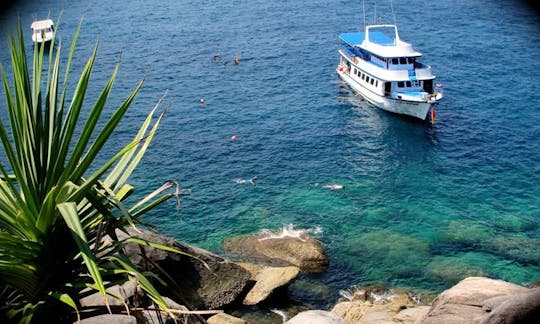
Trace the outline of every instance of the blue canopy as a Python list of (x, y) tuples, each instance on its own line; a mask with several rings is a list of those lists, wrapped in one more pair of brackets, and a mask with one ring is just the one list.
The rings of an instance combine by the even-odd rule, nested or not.
[(358, 32), (354, 33), (341, 33), (339, 36), (340, 39), (346, 43), (351, 46), (355, 46), (359, 45), (364, 41), (365, 37), (365, 33), (363, 32)]
[[(339, 35), (339, 38), (346, 43), (351, 46), (358, 46), (364, 41), (365, 37), (365, 32), (356, 32), (354, 33), (343, 33)], [(385, 33), (379, 32), (373, 32), (373, 31), (369, 33), (370, 41), (377, 44), (382, 45), (394, 45), (395, 43), (394, 39), (390, 38)]]

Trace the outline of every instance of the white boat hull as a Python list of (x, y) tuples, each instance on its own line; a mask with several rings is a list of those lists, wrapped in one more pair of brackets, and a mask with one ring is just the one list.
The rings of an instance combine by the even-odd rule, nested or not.
[(364, 87), (350, 76), (349, 74), (338, 68), (336, 71), (341, 78), (343, 80), (356, 92), (362, 96), (367, 101), (374, 106), (393, 113), (411, 116), (423, 120), (425, 120), (432, 105), (426, 101), (412, 101), (388, 98), (380, 95)]

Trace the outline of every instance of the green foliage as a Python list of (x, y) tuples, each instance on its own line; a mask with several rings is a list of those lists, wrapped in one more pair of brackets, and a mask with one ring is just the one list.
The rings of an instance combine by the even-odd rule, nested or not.
[[(24, 48), (23, 31), (19, 22), (16, 35), (10, 38), (12, 77), (8, 78), (5, 68), (0, 65), (9, 121), (8, 125), (0, 122), (0, 138), (5, 157), (0, 166), (0, 314), (12, 321), (31, 322), (35, 314), (50, 308), (79, 310), (78, 300), (85, 288), (91, 288), (87, 295), (98, 290), (106, 302), (106, 288), (110, 285), (135, 279), (157, 305), (166, 310), (166, 304), (150, 282), (122, 253), (124, 242), (117, 239), (115, 231), (138, 223), (138, 218), (155, 206), (177, 195), (176, 183), (169, 182), (130, 208), (123, 203), (133, 190), (126, 182), (144, 154), (154, 135), (163, 114), (156, 115), (160, 102), (151, 110), (134, 139), (103, 165), (96, 166), (96, 158), (125, 114), (142, 85), (142, 80), (105, 122), (103, 128), (97, 129), (118, 72), (117, 66), (87, 114), (81, 114), (90, 82), (91, 73), (96, 60), (97, 44), (82, 71), (71, 100), (66, 101), (72, 59), (81, 25), (75, 34), (68, 57), (64, 79), (60, 81), (61, 43), (56, 46), (54, 39), (49, 48), (46, 81), (42, 78), (46, 46), (35, 45), (31, 72)], [(83, 115), (88, 116), (82, 125)]]

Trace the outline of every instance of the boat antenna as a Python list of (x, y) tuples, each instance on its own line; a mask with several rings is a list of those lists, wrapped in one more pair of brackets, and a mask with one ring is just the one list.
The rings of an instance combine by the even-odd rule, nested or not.
[(391, 0), (390, 1), (391, 10), (394, 22), (395, 23), (393, 24), (397, 26), (397, 23), (394, 11), (393, 5), (393, 1)]

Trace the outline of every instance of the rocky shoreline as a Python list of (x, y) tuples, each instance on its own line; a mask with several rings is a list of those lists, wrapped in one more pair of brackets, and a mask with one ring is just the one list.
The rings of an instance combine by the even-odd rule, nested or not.
[[(301, 272), (323, 272), (328, 266), (328, 259), (321, 243), (306, 233), (294, 237), (285, 235), (279, 232), (254, 234), (227, 239), (223, 243), (224, 250), (240, 261), (232, 262), (212, 253), (199, 248), (179, 243), (173, 239), (145, 230), (136, 232), (130, 229), (129, 234), (145, 240), (162, 244), (182, 252), (182, 254), (164, 251), (131, 243), (125, 248), (133, 263), (146, 271), (158, 274), (165, 283), (159, 288), (161, 293), (182, 323), (238, 324), (245, 323), (285, 323), (289, 324), (308, 323), (427, 323), (533, 323), (540, 318), (540, 288), (528, 288), (502, 281), (481, 277), (468, 277), (439, 295), (430, 304), (420, 302), (407, 290), (395, 290), (384, 291), (377, 287), (368, 287), (357, 290), (338, 301), (330, 310), (311, 310), (301, 306), (288, 314), (276, 311), (280, 315), (270, 319), (255, 319), (242, 315), (249, 309), (287, 303), (287, 290)], [(110, 297), (109, 304), (116, 306), (114, 314), (102, 314), (95, 316), (86, 316), (80, 323), (148, 323), (173, 322), (169, 315), (150, 310), (149, 304), (139, 303), (140, 307), (128, 314), (121, 305), (134, 305), (137, 299), (144, 300), (136, 284), (129, 282), (121, 286), (112, 287), (109, 291), (123, 299), (123, 303)], [(80, 300), (88, 315), (103, 308), (103, 300), (98, 294)]]

